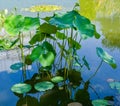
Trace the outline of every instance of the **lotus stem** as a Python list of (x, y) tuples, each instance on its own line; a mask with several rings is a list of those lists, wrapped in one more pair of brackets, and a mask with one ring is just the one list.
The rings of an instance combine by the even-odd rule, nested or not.
[(88, 80), (89, 81), (95, 76), (102, 65), (103, 61), (102, 59), (101, 61), (95, 72)]

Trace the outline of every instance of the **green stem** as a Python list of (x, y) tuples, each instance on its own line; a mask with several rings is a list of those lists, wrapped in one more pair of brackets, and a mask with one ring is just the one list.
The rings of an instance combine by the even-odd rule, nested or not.
[(21, 57), (21, 61), (23, 64), (22, 69), (23, 77), (23, 81), (25, 81), (26, 77), (26, 66), (24, 64), (24, 57), (23, 44), (23, 34), (21, 35), (20, 31), (19, 33), (20, 45)]
[(102, 59), (101, 61), (95, 72), (88, 80), (89, 81), (95, 76), (102, 65), (103, 61)]

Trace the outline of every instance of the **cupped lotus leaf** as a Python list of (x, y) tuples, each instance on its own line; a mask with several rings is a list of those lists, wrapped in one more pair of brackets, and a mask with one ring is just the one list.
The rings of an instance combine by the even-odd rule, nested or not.
[(24, 64), (22, 62), (18, 62), (18, 63), (13, 64), (9, 67), (13, 70), (20, 70), (20, 68), (22, 68)]
[(44, 24), (40, 25), (40, 32), (42, 33), (51, 34), (55, 34), (57, 31), (57, 27), (53, 25), (46, 23), (42, 23)]
[(94, 30), (95, 32), (94, 25), (90, 23), (90, 20), (80, 15), (76, 15), (76, 17), (74, 21), (74, 24), (77, 29), (79, 32), (82, 38), (85, 39), (89, 37), (93, 37), (94, 35)]
[(31, 54), (30, 57), (31, 60), (34, 61), (39, 58), (40, 54), (44, 51), (42, 47), (41, 46), (37, 46), (37, 47), (33, 49)]
[(11, 15), (7, 17), (4, 23), (4, 27), (7, 32), (12, 35), (16, 35), (20, 33), (18, 32), (27, 31), (34, 27), (38, 27), (40, 22), (39, 23), (39, 19), (38, 18), (26, 17), (25, 17), (21, 15)]
[(17, 16), (13, 15), (11, 15), (7, 17), (4, 23), (4, 27), (7, 32), (14, 35), (17, 34), (22, 30), (24, 17), (20, 15), (15, 15)]
[(26, 11), (35, 12), (49, 12), (59, 10), (63, 9), (62, 8), (61, 6), (53, 5), (37, 5), (33, 6), (29, 8), (25, 8)]
[(40, 55), (39, 60), (42, 66), (44, 67), (52, 65), (54, 61), (55, 57), (53, 52), (48, 52), (44, 54), (42, 54)]
[(99, 35), (96, 31), (95, 26), (92, 24), (91, 24), (90, 20), (85, 17), (80, 15), (77, 11), (73, 10), (71, 11), (70, 11), (61, 15), (57, 14), (55, 14), (55, 16), (49, 20), (50, 24), (55, 25), (61, 28), (76, 28), (79, 32), (82, 38), (85, 39), (89, 37), (93, 37), (95, 35), (96, 38), (99, 38), (98, 34)]
[(64, 78), (60, 76), (56, 76), (52, 78), (51, 81), (55, 83), (58, 83), (63, 81), (64, 79)]
[(73, 20), (75, 19), (75, 15), (78, 14), (74, 11), (69, 11), (71, 12), (68, 12), (64, 14), (60, 15), (62, 14), (55, 14), (55, 16), (49, 20), (50, 24), (55, 25), (61, 28), (68, 28), (73, 27)]
[(117, 66), (115, 61), (113, 57), (111, 56), (105, 51), (101, 48), (99, 47), (97, 47), (96, 50), (97, 54), (104, 62), (108, 63), (111, 67), (115, 69)]
[(38, 27), (40, 24), (39, 18), (25, 17), (24, 16), (23, 26), (24, 24), (23, 29), (24, 27), (23, 31), (25, 31), (29, 30), (34, 27)]
[(36, 42), (40, 42), (44, 40), (45, 36), (43, 35), (45, 34), (37, 33), (30, 39), (29, 43), (32, 45), (36, 43)]
[(113, 106), (111, 105), (110, 104), (107, 100), (102, 99), (97, 99), (99, 100), (93, 100), (92, 102), (93, 106)]
[[(46, 50), (51, 52), (55, 54), (53, 55), (56, 55), (56, 52), (53, 47), (49, 42), (45, 41), (46, 42), (43, 42), (42, 46), (44, 50)], [(47, 51), (45, 51), (45, 52), (46, 52)]]
[(63, 40), (67, 38), (65, 34), (60, 32), (57, 32), (56, 35), (57, 38), (61, 40)]
[(35, 89), (39, 91), (44, 91), (52, 89), (54, 86), (55, 85), (51, 82), (47, 81), (43, 81), (43, 82), (36, 83), (34, 86)]
[(31, 89), (32, 88), (31, 85), (23, 83), (19, 83), (14, 85), (11, 87), (11, 90), (16, 93), (23, 94), (29, 92)]

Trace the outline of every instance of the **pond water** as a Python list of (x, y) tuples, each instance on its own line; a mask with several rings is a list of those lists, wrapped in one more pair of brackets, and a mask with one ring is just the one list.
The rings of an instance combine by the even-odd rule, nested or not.
[[(101, 47), (111, 55), (113, 56), (116, 61), (117, 65), (117, 67), (114, 71), (108, 64), (104, 63), (103, 64), (99, 71), (97, 73), (91, 80), (91, 85), (97, 93), (98, 94), (100, 98), (104, 98), (106, 96), (115, 96), (116, 100), (116, 104), (120, 101), (119, 98), (120, 97), (119, 92), (115, 89), (111, 89), (109, 85), (108, 80), (113, 79), (117, 81), (120, 81), (120, 76), (119, 78), (120, 72), (120, 26), (119, 28), (120, 23), (120, 19), (118, 18), (109, 19), (104, 18), (100, 18), (93, 22), (97, 27), (98, 32), (102, 35), (100, 39), (98, 40), (92, 38), (81, 42), (82, 46), (81, 51), (80, 49), (79, 55), (84, 56), (87, 58), (89, 63), (90, 63), (91, 71), (82, 71), (82, 75), (84, 79), (85, 80), (86, 80), (94, 73), (100, 62), (100, 59), (97, 57), (96, 52), (96, 47)], [(12, 60), (10, 60), (6, 58), (6, 62), (1, 59), (0, 60), (1, 67), (0, 68), (0, 106), (15, 106), (18, 100), (18, 97), (13, 94), (10, 89), (13, 84), (18, 83), (21, 81), (21, 72), (14, 73), (10, 73), (9, 70), (10, 69), (5, 69), (5, 68), (5, 66), (9, 66), (7, 65), (16, 61), (14, 55)], [(7, 8), (10, 10), (12, 10), (15, 6), (19, 11), (21, 8), (28, 7), (29, 7), (33, 5), (44, 4), (49, 4), (62, 5), (65, 9), (66, 10), (71, 10), (76, 0), (70, 0), (72, 1), (65, 0), (59, 0), (61, 1), (53, 0), (20, 0), (22, 1), (15, 0), (9, 1), (11, 0), (1, 0), (0, 3), (0, 10)], [(89, 91), (91, 99), (98, 99), (98, 98), (93, 90), (93, 89), (89, 89)], [(20, 12), (22, 14), (35, 16), (33, 14), (29, 13)], [(29, 76), (33, 76), (31, 75), (35, 72), (33, 71)], [(117, 106), (120, 106), (120, 104), (119, 102)], [(38, 97), (40, 96), (38, 95), (37, 95)], [(2, 67), (4, 67), (4, 68), (1, 68)]]

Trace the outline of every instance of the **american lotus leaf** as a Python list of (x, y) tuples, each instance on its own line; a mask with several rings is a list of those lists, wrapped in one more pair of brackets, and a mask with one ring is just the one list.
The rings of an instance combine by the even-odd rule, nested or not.
[(29, 92), (31, 89), (32, 88), (31, 85), (23, 83), (19, 83), (14, 85), (13, 85), (11, 89), (12, 91), (16, 93), (23, 94)]
[(68, 12), (64, 14), (60, 15), (62, 14), (55, 14), (55, 16), (49, 20), (50, 24), (55, 25), (61, 28), (68, 28), (73, 27), (73, 21), (75, 17), (74, 17), (76, 13), (75, 11), (72, 11)]
[(45, 50), (52, 52), (55, 56), (56, 54), (56, 52), (53, 47), (48, 41), (44, 41), (42, 45), (42, 46), (44, 49)]
[(62, 14), (55, 14), (55, 16), (49, 20), (50, 24), (55, 25), (58, 27), (63, 28), (76, 28), (79, 32), (82, 38), (85, 39), (89, 37), (93, 37), (94, 35), (95, 34), (98, 38), (98, 34), (94, 32), (96, 32), (95, 26), (92, 24), (91, 24), (90, 20), (85, 17), (80, 15), (77, 11), (73, 10), (71, 11), (70, 11), (66, 13), (61, 15)]
[(39, 60), (42, 66), (44, 67), (52, 65), (54, 61), (55, 57), (53, 53), (54, 52), (48, 52), (44, 54), (42, 54), (39, 56)]
[(11, 69), (14, 70), (20, 70), (21, 67), (22, 69), (23, 63), (19, 62), (17, 63), (15, 63), (10, 66)]
[(52, 78), (51, 81), (55, 83), (58, 83), (63, 81), (64, 79), (64, 78), (60, 76), (56, 76)]
[(38, 32), (39, 33), (37, 33), (30, 39), (29, 43), (32, 45), (38, 42), (40, 42), (44, 40), (45, 36), (45, 35)]
[(7, 32), (12, 35), (16, 35), (20, 32), (27, 31), (34, 27), (38, 27), (40, 23), (38, 18), (26, 17), (25, 17), (21, 15), (11, 15), (7, 17), (4, 24), (4, 27)]
[(41, 46), (37, 46), (37, 47), (33, 49), (31, 55), (30, 54), (30, 59), (33, 61), (37, 60), (42, 52), (43, 52), (43, 48)]
[(42, 23), (44, 24), (40, 25), (40, 32), (42, 33), (51, 34), (55, 34), (57, 31), (57, 27), (53, 25), (46, 23)]
[(34, 86), (35, 89), (39, 91), (45, 91), (53, 88), (54, 86), (55, 85), (51, 82), (47, 81), (43, 81), (43, 82), (36, 83)]
[(93, 37), (94, 35), (94, 30), (95, 32), (94, 25), (90, 23), (89, 19), (86, 18), (78, 14), (75, 16), (74, 24), (75, 26), (79, 32), (82, 38), (85, 39), (89, 37)]
[(114, 58), (101, 48), (99, 47), (97, 47), (96, 50), (97, 54), (104, 62), (108, 63), (111, 67), (115, 69), (117, 66), (115, 61)]
[(99, 100), (93, 100), (92, 102), (93, 106), (111, 106), (109, 102), (107, 100), (101, 99), (97, 99)]

